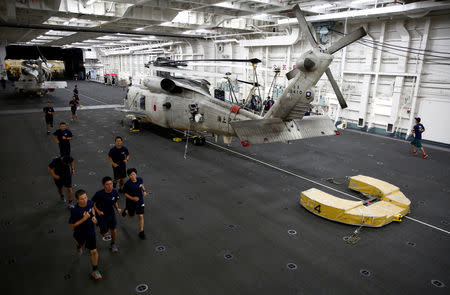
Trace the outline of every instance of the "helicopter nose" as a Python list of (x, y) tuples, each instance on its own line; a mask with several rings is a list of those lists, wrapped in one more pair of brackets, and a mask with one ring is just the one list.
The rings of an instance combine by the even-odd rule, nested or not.
[(312, 59), (308, 58), (305, 58), (304, 61), (304, 67), (306, 71), (310, 71), (315, 67), (315, 63)]

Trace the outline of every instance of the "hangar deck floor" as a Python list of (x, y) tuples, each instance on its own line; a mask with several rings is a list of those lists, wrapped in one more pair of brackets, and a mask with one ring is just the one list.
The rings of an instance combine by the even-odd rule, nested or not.
[[(45, 98), (15, 97), (11, 86), (0, 94), (0, 129), (3, 139), (0, 149), (2, 160), (0, 195), (1, 228), (0, 261), (2, 294), (135, 294), (137, 284), (147, 283), (152, 294), (447, 294), (450, 283), (450, 216), (450, 152), (426, 147), (432, 158), (425, 160), (411, 155), (408, 143), (345, 130), (341, 136), (318, 138), (287, 144), (273, 144), (241, 147), (236, 140), (228, 147), (222, 144), (209, 143), (202, 147), (189, 145), (187, 160), (183, 158), (185, 144), (173, 142), (169, 137), (147, 130), (140, 134), (131, 135), (120, 125), (121, 113), (107, 106), (121, 103), (125, 93), (121, 88), (114, 88), (90, 82), (79, 82), (81, 103), (85, 106), (101, 105), (107, 108), (79, 110), (79, 122), (68, 125), (74, 134), (72, 150), (75, 161), (74, 190), (81, 188), (87, 190), (90, 197), (101, 188), (101, 177), (112, 174), (106, 155), (116, 135), (122, 135), (131, 154), (128, 167), (135, 167), (152, 193), (146, 200), (145, 228), (148, 238), (144, 242), (137, 237), (137, 220), (118, 218), (118, 254), (109, 252), (109, 244), (97, 236), (100, 264), (104, 279), (98, 282), (89, 281), (90, 260), (87, 254), (76, 256), (66, 207), (60, 201), (46, 166), (59, 150), (52, 137), (45, 135), (44, 124), (40, 111), (45, 100), (50, 99), (55, 107), (67, 107), (74, 83), (69, 81), (69, 89), (60, 89)], [(362, 174), (385, 180), (398, 186), (412, 202), (410, 218), (378, 229), (363, 228), (358, 243), (351, 245), (342, 240), (357, 228), (329, 221), (307, 212), (298, 202), (301, 191), (315, 187), (340, 197), (347, 197), (331, 189), (357, 196), (343, 184), (330, 183), (326, 178), (335, 178), (338, 183), (348, 176)], [(55, 122), (70, 119), (69, 110), (55, 113)], [(439, 287), (432, 284), (433, 279), (446, 285)]]

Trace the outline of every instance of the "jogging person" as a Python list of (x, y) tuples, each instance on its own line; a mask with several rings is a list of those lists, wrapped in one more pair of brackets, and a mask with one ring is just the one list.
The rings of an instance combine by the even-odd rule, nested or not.
[(123, 218), (127, 215), (132, 218), (136, 213), (139, 219), (139, 232), (138, 236), (142, 239), (146, 239), (144, 231), (144, 208), (145, 206), (143, 197), (147, 196), (146, 190), (143, 183), (143, 179), (141, 177), (137, 177), (137, 171), (135, 168), (131, 168), (126, 171), (130, 179), (124, 184), (124, 194), (126, 198), (126, 207), (122, 213)]
[(97, 191), (92, 199), (96, 213), (100, 232), (103, 236), (107, 236), (108, 232), (111, 231), (111, 248), (110, 248), (112, 252), (118, 252), (118, 247), (116, 246), (117, 232), (116, 227), (117, 223), (115, 214), (114, 207), (120, 215), (121, 211), (118, 205), (119, 195), (117, 191), (113, 187), (113, 182), (110, 176), (106, 176), (102, 178), (103, 189), (98, 191)]
[(78, 88), (77, 83), (74, 87), (73, 93), (73, 97), (74, 95), (77, 99), (78, 100), (79, 91)]
[(413, 150), (412, 154), (416, 156), (417, 150), (417, 148), (420, 149), (423, 155), (422, 156), (423, 160), (429, 156), (425, 152), (421, 142), (422, 140), (422, 133), (425, 132), (425, 127), (420, 123), (422, 118), (418, 117), (416, 118), (415, 119), (416, 125), (413, 126), (412, 133), (414, 134), (414, 138), (411, 142), (411, 143)]
[(70, 130), (66, 128), (66, 124), (65, 122), (61, 122), (60, 124), (60, 128), (53, 133), (56, 142), (58, 143), (60, 151), (60, 155), (63, 156), (69, 156), (70, 154), (70, 140), (72, 140), (73, 136), (71, 131)]
[(97, 221), (94, 215), (94, 203), (90, 200), (88, 200), (86, 192), (83, 190), (78, 190), (75, 195), (77, 200), (77, 204), (71, 211), (71, 215), (69, 221), (70, 226), (74, 231), (73, 236), (75, 240), (76, 247), (79, 254), (82, 254), (82, 248), (84, 244), (86, 249), (90, 250), (91, 261), (93, 270), (91, 274), (92, 277), (97, 280), (102, 278), (102, 276), (98, 269), (98, 253), (96, 248), (95, 225)]
[(71, 109), (72, 116), (71, 121), (72, 123), (76, 118), (77, 120), (77, 116), (76, 114), (77, 108), (79, 105), (79, 101), (77, 100), (77, 96), (74, 95), (69, 103), (69, 105)]
[(75, 174), (74, 163), (74, 159), (70, 156), (63, 156), (65, 157), (60, 157), (53, 159), (51, 163), (48, 165), (48, 169), (53, 178), (59, 194), (62, 201), (65, 202), (63, 191), (63, 186), (66, 188), (69, 202), (69, 209), (74, 207), (72, 200), (72, 175)]
[(48, 101), (47, 100), (46, 105), (43, 109), (43, 115), (45, 116), (46, 128), (47, 135), (51, 134), (50, 133), (50, 127), (53, 128), (53, 115), (55, 111), (54, 111), (53, 107), (50, 106), (50, 102)]
[(122, 193), (122, 189), (124, 184), (124, 180), (126, 176), (126, 165), (130, 157), (130, 155), (127, 148), (122, 145), (122, 137), (118, 136), (115, 139), (115, 147), (111, 148), (108, 154), (108, 159), (112, 164), (114, 176), (113, 186), (115, 189), (118, 181), (119, 183), (119, 192)]

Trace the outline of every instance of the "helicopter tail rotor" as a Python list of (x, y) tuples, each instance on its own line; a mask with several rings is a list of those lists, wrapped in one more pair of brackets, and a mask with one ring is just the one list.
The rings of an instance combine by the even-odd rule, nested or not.
[[(346, 46), (356, 41), (361, 38), (367, 34), (363, 27), (360, 28), (345, 36), (340, 39), (324, 50), (325, 53), (332, 54), (336, 52)], [(311, 30), (298, 4), (294, 8), (295, 13), (300, 27), (302, 31), (305, 35), (314, 50), (318, 50), (322, 51), (318, 44), (316, 36), (314, 30)], [(336, 81), (333, 76), (329, 67), (325, 72), (330, 82), (342, 109), (346, 108), (347, 105), (343, 96)], [(299, 71), (298, 69), (294, 69), (286, 74), (288, 80), (289, 80), (295, 77)]]

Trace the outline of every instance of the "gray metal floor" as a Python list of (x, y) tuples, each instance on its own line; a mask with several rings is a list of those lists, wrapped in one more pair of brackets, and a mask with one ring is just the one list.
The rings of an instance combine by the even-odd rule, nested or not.
[[(48, 98), (58, 107), (67, 107), (74, 83), (69, 81), (69, 89), (60, 89), (45, 98), (16, 97), (11, 86), (0, 94), (0, 131), (4, 138), (1, 145), (0, 200), (1, 227), (0, 262), (1, 294), (135, 294), (137, 284), (149, 284), (151, 294), (447, 294), (450, 283), (450, 216), (450, 153), (446, 150), (427, 148), (431, 158), (427, 160), (411, 156), (408, 143), (347, 131), (338, 136), (299, 141), (292, 144), (276, 144), (242, 147), (235, 141), (229, 146), (211, 143), (201, 147), (189, 145), (187, 160), (183, 158), (185, 144), (173, 142), (170, 137), (154, 127), (132, 136), (120, 125), (121, 113), (111, 108), (79, 111), (79, 122), (69, 125), (74, 134), (72, 148), (77, 174), (73, 177), (74, 189), (85, 188), (91, 197), (101, 187), (100, 178), (113, 172), (106, 157), (115, 135), (122, 135), (131, 154), (128, 167), (135, 167), (152, 193), (146, 200), (145, 229), (149, 239), (142, 241), (137, 237), (137, 220), (118, 218), (118, 237), (119, 253), (113, 255), (108, 249), (109, 244), (96, 236), (100, 260), (99, 267), (105, 278), (99, 282), (89, 281), (90, 259), (85, 253), (81, 258), (76, 255), (71, 230), (68, 224), (69, 212), (61, 202), (46, 167), (58, 151), (56, 143), (45, 132), (41, 109)], [(378, 229), (363, 228), (358, 244), (349, 245), (342, 239), (354, 231), (356, 227), (331, 222), (311, 214), (298, 204), (300, 191), (315, 187), (345, 198), (332, 188), (358, 197), (343, 185), (330, 183), (325, 179), (333, 177), (340, 182), (346, 176), (362, 174), (385, 180), (398, 186), (412, 202), (410, 219)], [(81, 103), (85, 106), (120, 104), (125, 94), (124, 90), (90, 82), (79, 82)], [(54, 122), (70, 120), (70, 111), (57, 111)], [(443, 282), (444, 288), (433, 285), (432, 280)], [(297, 269), (289, 269), (289, 263), (295, 264)], [(20, 111), (9, 115), (8, 110)]]

